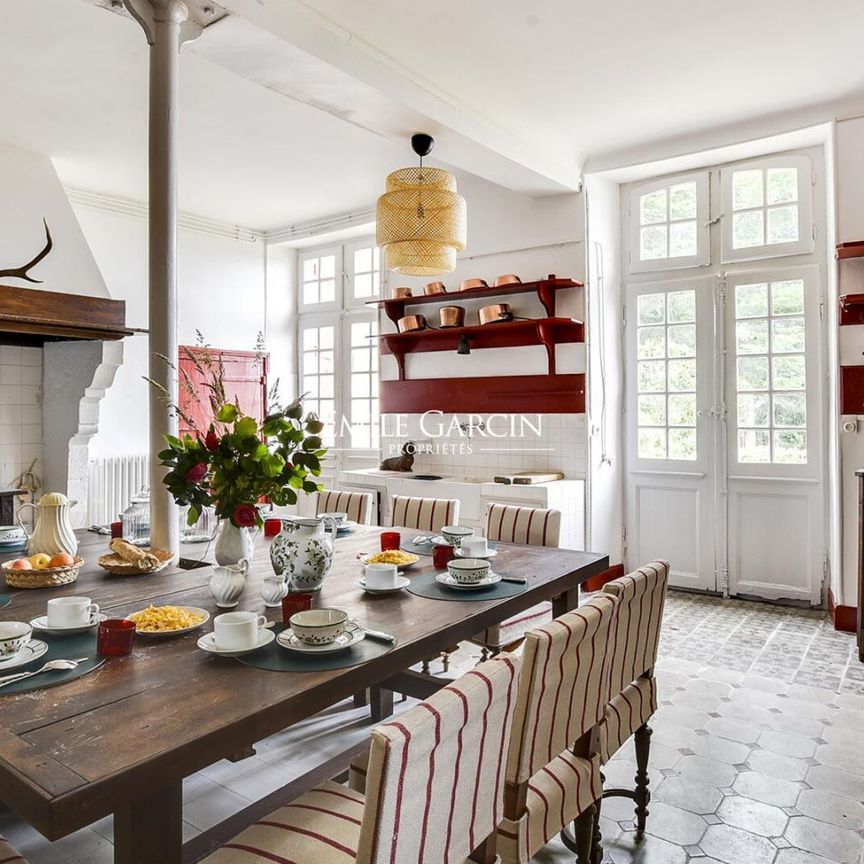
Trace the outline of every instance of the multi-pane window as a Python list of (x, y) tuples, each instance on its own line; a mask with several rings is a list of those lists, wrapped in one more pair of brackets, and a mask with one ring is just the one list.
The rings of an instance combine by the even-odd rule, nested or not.
[(352, 295), (355, 300), (368, 300), (380, 296), (380, 278), (381, 274), (380, 261), (380, 251), (378, 247), (362, 247), (353, 249), (352, 264)]
[(332, 304), (336, 302), (337, 277), (336, 268), (337, 263), (335, 254), (321, 254), (323, 255), (304, 256), (301, 261), (301, 277), (300, 294), (302, 306), (312, 306), (326, 304)]
[(378, 346), (376, 337), (378, 333), (378, 320), (352, 322), (350, 326), (350, 361), (351, 365), (350, 386), (351, 426), (351, 446), (357, 448), (369, 448), (378, 445), (379, 433), (379, 403)]
[(697, 378), (696, 355), (696, 294), (694, 290), (639, 294), (637, 302), (637, 456), (643, 459), (663, 459), (693, 461), (697, 459), (696, 400)]
[(334, 442), (334, 421), (336, 414), (336, 331), (335, 325), (324, 325), (306, 324), (301, 327), (301, 394), (305, 394), (305, 406), (307, 410), (315, 412), (326, 425), (322, 437), (326, 445), (331, 446)]
[(737, 458), (740, 463), (769, 463), (802, 464), (807, 463), (807, 430), (804, 283), (802, 279), (736, 285), (734, 293), (737, 408)]

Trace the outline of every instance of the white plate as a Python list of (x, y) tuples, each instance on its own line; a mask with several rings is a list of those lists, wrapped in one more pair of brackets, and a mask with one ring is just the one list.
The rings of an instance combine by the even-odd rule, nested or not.
[(29, 643), (12, 657), (0, 661), (0, 670), (4, 671), (21, 666), (37, 659), (44, 655), (48, 649), (48, 645), (44, 641), (36, 639), (31, 639)]
[(355, 584), (361, 588), (367, 593), (375, 595), (382, 595), (394, 593), (401, 591), (410, 584), (410, 580), (406, 577), (397, 574), (396, 586), (385, 588), (371, 588), (367, 587), (365, 577), (361, 577)]
[(313, 646), (303, 642), (294, 634), (290, 627), (282, 631), (277, 637), (277, 642), (280, 646), (296, 653), (313, 655), (330, 654), (345, 650), (365, 639), (366, 634), (362, 627), (354, 621), (349, 621), (347, 629), (335, 642), (318, 646)]
[[(420, 556), (415, 553), (407, 552), (405, 554), (415, 555), (416, 560), (410, 563), (397, 565), (398, 571), (410, 569), (416, 566), (420, 563)], [(382, 554), (380, 553), (371, 553), (371, 554), (360, 559), (363, 566), (365, 566), (370, 563), (368, 559), (376, 554)], [(376, 563), (387, 563), (385, 562), (373, 562)]]
[(69, 627), (49, 627), (47, 621), (47, 615), (38, 617), (30, 621), (30, 625), (35, 630), (39, 630), (54, 635), (69, 635), (86, 632), (96, 626), (101, 622), (107, 619), (107, 615), (98, 612), (87, 625), (76, 625)]
[(222, 656), (242, 656), (258, 650), (268, 645), (276, 638), (274, 632), (270, 629), (263, 629), (259, 631), (257, 644), (253, 648), (239, 649), (229, 649), (219, 648), (215, 641), (215, 633), (211, 632), (199, 638), (197, 646), (206, 652), (216, 654)]
[(491, 573), (482, 580), (476, 583), (466, 584), (457, 582), (448, 572), (437, 573), (435, 578), (437, 582), (450, 588), (457, 590), (471, 591), (489, 587), (496, 584), (501, 581), (502, 577), (496, 573)]
[(464, 552), (460, 549), (455, 549), (455, 556), (463, 558), (476, 558), (484, 560), (490, 559), (497, 556), (498, 550), (490, 547), (485, 555), (470, 554), (470, 555)]
[(348, 533), (352, 533), (358, 527), (358, 523), (352, 521), (348, 521), (337, 529), (337, 534), (339, 535)]
[[(136, 636), (159, 638), (171, 637), (190, 632), (203, 626), (211, 617), (208, 611), (199, 607), (177, 606), (178, 608), (191, 613), (205, 616), (199, 623), (184, 628), (168, 631), (143, 631), (136, 628)], [(163, 604), (166, 605), (175, 605), (173, 604)], [(140, 611), (146, 611), (142, 608)]]

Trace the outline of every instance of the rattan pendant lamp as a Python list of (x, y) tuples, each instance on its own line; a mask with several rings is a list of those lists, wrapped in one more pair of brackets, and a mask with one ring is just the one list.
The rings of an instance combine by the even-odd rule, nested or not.
[(385, 267), (406, 275), (429, 276), (452, 272), (455, 268), (457, 252), (465, 248), (467, 240), (467, 206), (464, 198), (458, 194), (455, 176), (443, 169), (423, 167), (423, 158), (431, 152), (435, 140), (430, 135), (419, 133), (411, 137), (412, 148), (419, 157), (419, 166), (402, 168), (387, 176), (386, 191), (377, 201), (376, 242), (384, 249)]

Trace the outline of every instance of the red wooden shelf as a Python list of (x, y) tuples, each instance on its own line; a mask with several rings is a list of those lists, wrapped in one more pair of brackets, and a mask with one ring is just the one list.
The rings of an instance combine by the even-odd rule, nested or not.
[(841, 414), (864, 414), (864, 365), (860, 366), (840, 366), (840, 388)]
[(384, 308), (388, 318), (395, 323), (405, 314), (405, 307), (411, 305), (424, 305), (429, 304), (452, 305), (468, 299), (482, 299), (517, 294), (535, 293), (549, 316), (554, 318), (556, 292), (564, 288), (583, 287), (583, 283), (567, 278), (559, 278), (551, 274), (548, 279), (524, 283), (517, 283), (501, 286), (448, 292), (441, 294), (412, 296), (407, 298), (396, 298), (370, 301), (366, 304)]
[(579, 374), (547, 375), (455, 378), (443, 379), (416, 379), (380, 382), (380, 405), (382, 413), (422, 413), (432, 410), (440, 410), (450, 413), (466, 412), (485, 413), (585, 413), (585, 375)]
[(839, 260), (854, 258), (860, 258), (864, 257), (864, 241), (854, 241), (837, 244), (835, 252), (836, 258)]
[(440, 329), (435, 329), (383, 335), (380, 340), (382, 354), (392, 354), (396, 357), (399, 368), (399, 381), (405, 381), (405, 355), (409, 353), (436, 351), (456, 351), (462, 336), (468, 337), (471, 349), (532, 346), (543, 345), (546, 349), (549, 362), (549, 375), (555, 375), (555, 344), (584, 342), (584, 324), (578, 320), (567, 318), (543, 318), (521, 321)]
[(853, 325), (864, 324), (864, 293), (843, 295), (839, 299), (839, 321), (840, 325)]

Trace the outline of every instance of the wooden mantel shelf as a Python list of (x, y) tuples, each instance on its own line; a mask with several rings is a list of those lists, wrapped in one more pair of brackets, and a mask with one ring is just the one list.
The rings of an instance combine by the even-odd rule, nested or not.
[(0, 285), (0, 343), (38, 345), (48, 341), (81, 340), (119, 340), (134, 333), (125, 326), (125, 302), (108, 298), (88, 296)]
[(839, 325), (853, 325), (864, 324), (864, 294), (859, 293), (843, 295), (839, 298)]
[(835, 252), (836, 258), (839, 260), (854, 258), (860, 258), (864, 257), (864, 240), (859, 241), (854, 241), (837, 244)]

